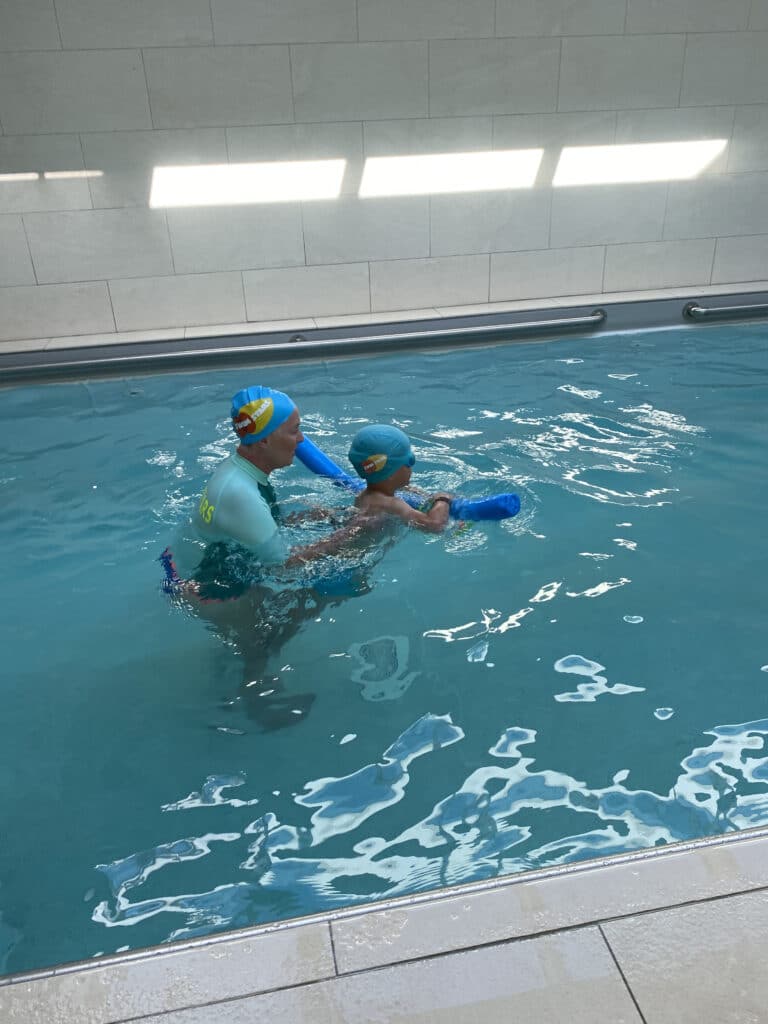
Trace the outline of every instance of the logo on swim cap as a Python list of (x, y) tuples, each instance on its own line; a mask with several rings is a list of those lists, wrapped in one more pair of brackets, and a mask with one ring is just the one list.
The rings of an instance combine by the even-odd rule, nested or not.
[(248, 403), (241, 407), (237, 415), (233, 417), (233, 427), (238, 437), (242, 439), (250, 435), (259, 433), (264, 429), (271, 419), (274, 411), (274, 403), (272, 398), (267, 397)]
[(361, 464), (360, 467), (365, 475), (369, 475), (383, 470), (387, 462), (387, 456), (384, 454), (374, 454), (365, 459)]

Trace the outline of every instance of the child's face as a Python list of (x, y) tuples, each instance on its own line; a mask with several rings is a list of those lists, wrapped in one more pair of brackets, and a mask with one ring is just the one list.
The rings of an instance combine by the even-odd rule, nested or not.
[(412, 467), (405, 465), (399, 468), (390, 478), (394, 484), (395, 490), (402, 488), (407, 487), (412, 477)]

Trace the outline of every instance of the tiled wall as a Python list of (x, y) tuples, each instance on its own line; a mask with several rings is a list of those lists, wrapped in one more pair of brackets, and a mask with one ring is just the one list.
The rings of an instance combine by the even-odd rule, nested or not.
[[(0, 19), (0, 340), (298, 318), (768, 278), (768, 0), (1, 0)], [(346, 164), (338, 198), (211, 207), (149, 208), (150, 187), (155, 166), (345, 159)], [(529, 149), (544, 149), (534, 183), (496, 191), (359, 197), (364, 162), (371, 157)], [(713, 140), (728, 140), (723, 153), (694, 179), (552, 187), (562, 147)]]

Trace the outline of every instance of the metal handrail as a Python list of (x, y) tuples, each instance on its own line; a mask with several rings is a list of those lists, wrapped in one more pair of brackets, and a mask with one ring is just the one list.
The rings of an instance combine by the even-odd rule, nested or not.
[(286, 357), (357, 353), (413, 340), (420, 343), (418, 347), (439, 346), (443, 344), (461, 344), (463, 339), (481, 342), (489, 336), (505, 332), (509, 334), (530, 334), (547, 331), (587, 329), (601, 324), (608, 318), (605, 309), (595, 309), (592, 313), (574, 317), (490, 325), (476, 324), (455, 328), (332, 338), (309, 339), (299, 333), (285, 341), (219, 346), (205, 345), (215, 337), (197, 339), (198, 345), (171, 350), (148, 351), (138, 342), (134, 353), (94, 357), (85, 349), (64, 350), (72, 353), (72, 357), (28, 363), (22, 366), (3, 366), (0, 360), (0, 382), (11, 382), (52, 373), (59, 375), (86, 371), (107, 372), (160, 370), (172, 365), (219, 361), (223, 362), (241, 359), (246, 356), (270, 359)]
[(695, 320), (702, 320), (711, 318), (746, 317), (752, 316), (756, 317), (768, 316), (768, 304), (739, 305), (714, 307), (704, 307), (695, 302), (690, 302), (683, 308), (683, 316)]
[[(343, 344), (347, 342), (355, 342), (361, 344), (372, 344), (384, 342), (471, 335), (513, 331), (517, 333), (567, 328), (572, 329), (593, 326), (603, 323), (608, 316), (604, 309), (596, 309), (591, 314), (576, 317), (495, 325), (475, 325), (445, 330), (417, 331), (336, 339), (332, 344)], [(288, 343), (288, 347), (320, 345), (329, 345), (329, 340), (308, 341), (301, 335), (297, 335)]]

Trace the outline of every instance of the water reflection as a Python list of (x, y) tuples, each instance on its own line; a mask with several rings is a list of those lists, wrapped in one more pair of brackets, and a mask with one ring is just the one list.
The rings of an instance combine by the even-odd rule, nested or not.
[[(403, 800), (409, 780), (408, 768), (415, 758), (427, 757), (464, 739), (464, 731), (447, 716), (429, 715), (422, 716), (390, 745), (377, 763), (365, 765), (343, 777), (308, 780), (303, 793), (295, 797), (296, 821), (282, 821), (271, 810), (252, 820), (244, 816), (241, 832), (207, 832), (199, 837), (189, 837), (100, 866), (112, 893), (94, 909), (93, 920), (108, 927), (133, 925), (167, 911), (184, 919), (168, 933), (168, 939), (188, 937), (217, 929), (364, 903), (377, 897), (398, 895), (583, 859), (707, 836), (760, 824), (768, 820), (768, 758), (765, 746), (768, 720), (713, 727), (710, 743), (690, 751), (666, 794), (629, 788), (627, 769), (617, 769), (609, 786), (596, 789), (563, 772), (535, 766), (536, 731), (522, 726), (507, 727), (489, 750), (490, 763), (472, 771), (456, 790), (446, 792), (425, 816), (406, 825), (390, 839), (381, 835), (380, 814)], [(172, 890), (178, 865), (210, 855), (213, 844), (232, 844), (241, 855), (226, 881), (205, 892), (130, 898), (154, 873), (169, 868), (166, 886)], [(209, 806), (212, 825), (223, 804), (244, 809), (255, 801), (222, 799), (223, 790), (245, 784), (242, 777), (208, 778), (200, 793), (165, 806), (167, 812)], [(572, 656), (565, 669), (594, 677), (602, 665)], [(549, 839), (546, 815), (560, 808), (561, 836)], [(322, 848), (344, 832), (349, 834), (343, 853), (323, 854)], [(313, 811), (308, 822), (299, 807)]]

